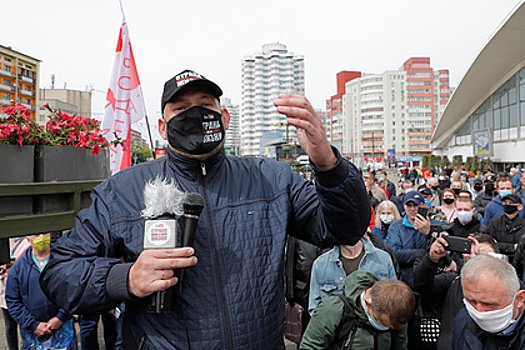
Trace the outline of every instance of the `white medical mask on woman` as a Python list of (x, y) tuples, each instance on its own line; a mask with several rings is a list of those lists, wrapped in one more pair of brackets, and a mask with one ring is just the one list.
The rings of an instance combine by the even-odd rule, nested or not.
[(516, 320), (513, 320), (514, 303), (516, 296), (515, 295), (511, 304), (504, 308), (499, 310), (481, 312), (477, 310), (464, 298), (463, 301), (470, 316), (480, 328), (487, 332), (492, 333), (497, 333), (509, 327)]
[(395, 221), (393, 220), (395, 219), (393, 214), (380, 214), (380, 218), (381, 222), (388, 225)]

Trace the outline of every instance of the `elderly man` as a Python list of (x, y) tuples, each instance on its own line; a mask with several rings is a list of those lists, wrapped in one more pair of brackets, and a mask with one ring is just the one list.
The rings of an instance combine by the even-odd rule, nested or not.
[[(335, 295), (326, 299), (317, 307), (307, 328), (299, 349), (304, 350), (368, 349), (399, 350), (407, 348), (407, 332), (406, 325), (413, 311), (415, 303), (414, 295), (408, 286), (400, 281), (387, 279), (381, 280), (375, 275), (368, 271), (356, 271), (347, 277), (345, 281), (344, 295)], [(343, 334), (345, 317), (350, 309), (355, 314), (352, 320), (355, 328), (350, 328), (348, 334)], [(348, 347), (342, 346), (349, 343)]]
[(523, 314), (525, 307), (525, 291), (520, 289), (519, 280), (513, 267), (507, 262), (485, 255), (481, 255), (473, 258), (466, 263), (461, 272), (462, 289), (463, 289), (465, 309), (461, 310), (455, 320), (452, 346), (452, 350), (499, 349), (517, 350), (525, 349), (525, 318)]
[[(284, 277), (283, 260), (287, 233), (316, 245), (328, 246), (354, 244), (360, 240), (370, 220), (370, 206), (359, 170), (329, 145), (321, 122), (305, 96), (282, 94), (274, 103), (278, 111), (286, 116), (289, 124), (296, 127), (300, 143), (313, 164), (315, 185), (292, 172), (287, 164), (263, 158), (242, 158), (226, 156), (224, 150), (224, 136), (230, 120), (228, 112), (220, 107), (219, 98), (223, 92), (218, 85), (193, 71), (183, 71), (165, 83), (161, 103), (163, 117), (159, 122), (160, 135), (170, 143), (165, 157), (123, 170), (93, 189), (91, 207), (79, 213), (74, 228), (59, 240), (52, 251), (52, 258), (42, 276), (41, 283), (47, 294), (57, 304), (74, 313), (101, 312), (126, 302), (123, 333), (125, 349), (284, 349), (283, 335), (284, 315)], [(172, 183), (182, 192), (202, 194), (204, 208), (197, 224), (194, 246), (165, 249), (144, 249), (146, 221), (142, 214), (145, 207), (144, 192), (145, 184), (153, 182), (160, 177)], [(178, 273), (184, 267), (185, 271), (183, 282), (173, 289), (173, 307), (162, 313), (149, 313), (149, 295), (170, 288), (179, 282)], [(182, 233), (183, 220), (177, 232)]]
[[(433, 339), (436, 344), (438, 350), (449, 350), (451, 345), (454, 320), (458, 312), (464, 308), (461, 280), (458, 276), (456, 263), (450, 259), (447, 249), (448, 244), (445, 238), (448, 233), (444, 232), (436, 239), (423, 259), (417, 261), (414, 266), (414, 276), (415, 290), (420, 293), (422, 305), (436, 308), (440, 324), (434, 330), (430, 330), (421, 335), (426, 340)], [(504, 257), (499, 254), (497, 244), (491, 236), (484, 234), (477, 234), (468, 238), (472, 241), (471, 252), (467, 257), (486, 254), (500, 258)]]

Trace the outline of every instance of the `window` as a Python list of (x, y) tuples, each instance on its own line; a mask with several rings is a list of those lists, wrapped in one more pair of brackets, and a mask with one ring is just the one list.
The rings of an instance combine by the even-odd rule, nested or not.
[(525, 125), (525, 102), (522, 102), (520, 103), (521, 125)]
[(516, 127), (518, 124), (518, 115), (517, 104), (513, 104), (509, 106), (509, 127)]

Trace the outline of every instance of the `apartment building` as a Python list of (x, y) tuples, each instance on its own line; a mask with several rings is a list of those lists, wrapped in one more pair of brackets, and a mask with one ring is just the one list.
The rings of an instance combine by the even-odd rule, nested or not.
[(39, 88), (39, 70), (40, 60), (14, 50), (10, 47), (0, 45), (0, 107), (6, 107), (13, 106), (18, 103), (23, 105), (30, 110), (32, 118), (34, 119), (37, 106), (39, 105), (38, 86)]
[[(415, 57), (406, 61), (400, 69), (387, 71), (381, 74), (369, 74), (357, 72), (340, 72), (338, 76), (338, 94), (327, 100), (327, 117), (330, 110), (330, 140), (341, 140), (343, 154), (361, 166), (369, 164), (384, 164), (393, 154), (396, 161), (417, 163), (421, 161), (423, 155), (431, 153), (430, 139), (437, 121), (442, 114), (450, 95), (448, 69), (434, 71), (430, 64), (430, 57)], [(344, 92), (339, 86), (344, 81)]]
[[(241, 148), (241, 154), (254, 156), (266, 155), (264, 145), (272, 140), (286, 142), (286, 118), (277, 112), (276, 108), (273, 104), (273, 100), (277, 98), (280, 93), (304, 94), (304, 57), (287, 50), (286, 45), (279, 43), (271, 43), (262, 46), (261, 52), (244, 58), (242, 64), (242, 98), (240, 118)], [(294, 142), (296, 138), (295, 128), (289, 128), (288, 142)]]

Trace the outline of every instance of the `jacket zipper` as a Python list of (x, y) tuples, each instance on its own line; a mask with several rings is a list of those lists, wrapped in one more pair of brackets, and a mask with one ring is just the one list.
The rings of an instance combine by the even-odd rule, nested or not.
[(233, 346), (231, 332), (231, 327), (229, 318), (229, 314), (226, 305), (226, 301), (223, 284), (220, 272), (220, 266), (218, 258), (216, 241), (213, 226), (209, 204), (208, 200), (207, 195), (204, 176), (206, 176), (206, 167), (204, 162), (201, 163), (202, 177), (202, 183), (203, 191), (205, 202), (205, 207), (209, 209), (207, 209), (207, 216), (209, 224), (212, 244), (213, 246), (215, 267), (216, 267), (218, 281), (220, 289), (221, 294), (221, 298), (223, 309), (223, 313), (225, 318), (226, 328), (226, 332), (228, 344), (228, 349), (234, 350)]

